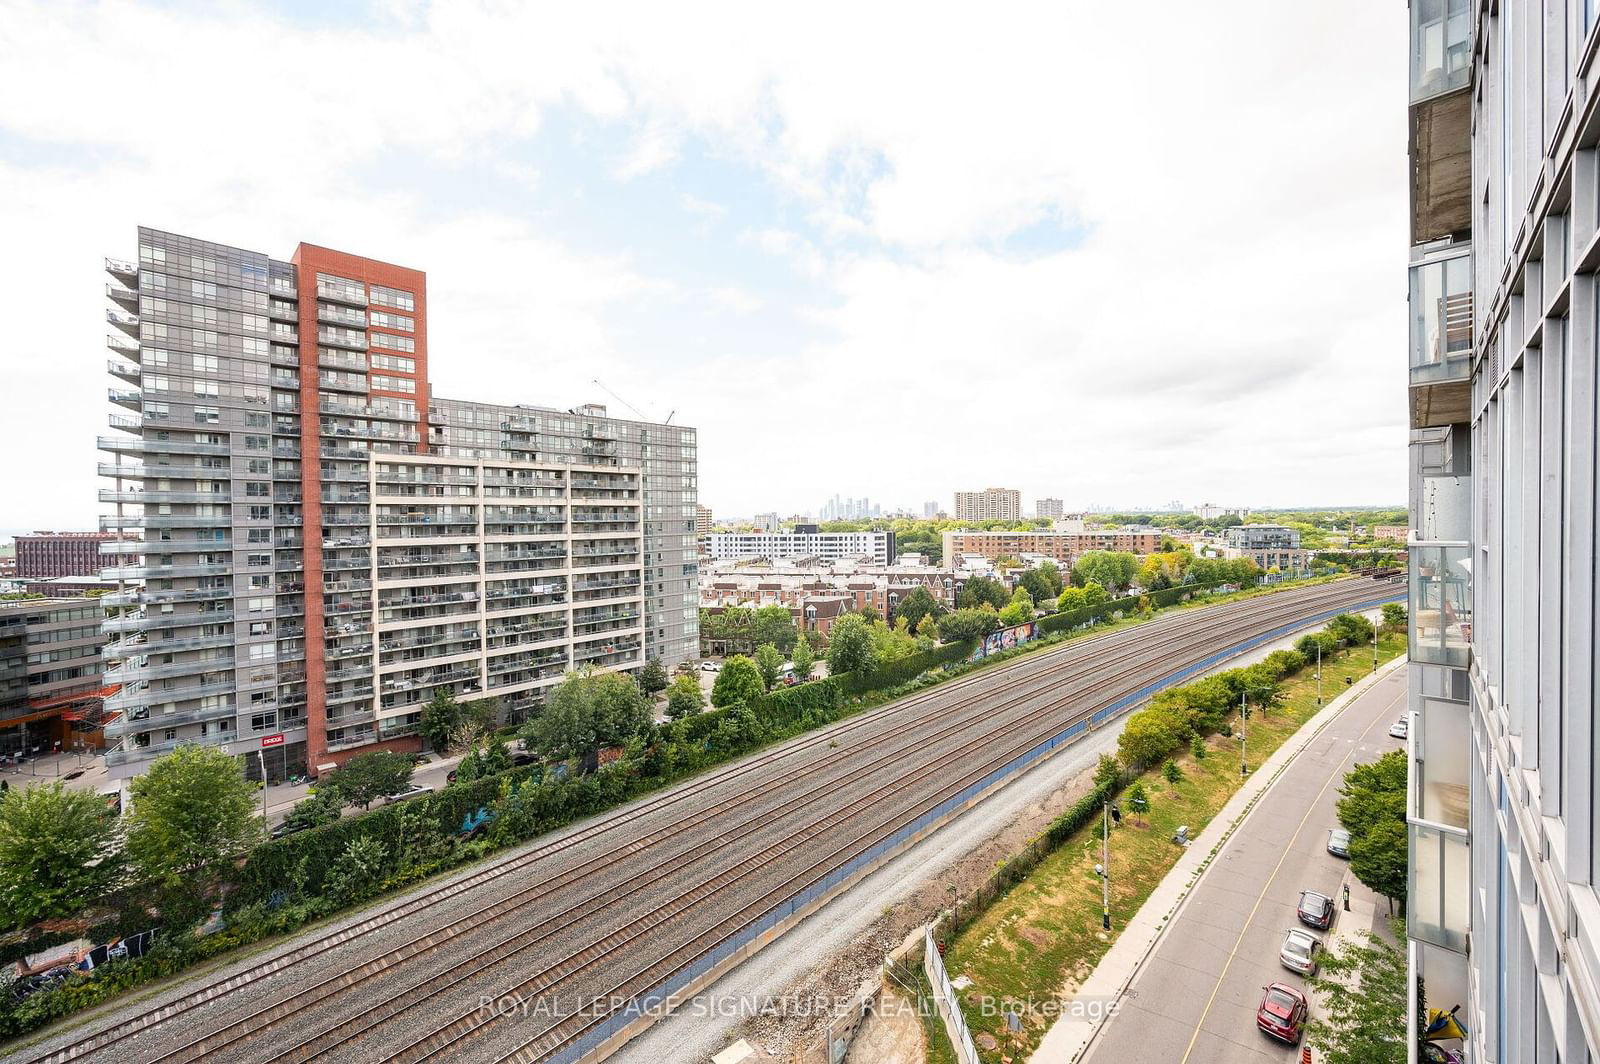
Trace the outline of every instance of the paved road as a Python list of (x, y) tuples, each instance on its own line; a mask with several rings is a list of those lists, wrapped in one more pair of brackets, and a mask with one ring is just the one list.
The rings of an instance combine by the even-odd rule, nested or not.
[(1300, 891), (1314, 888), (1337, 898), (1345, 881), (1351, 884), (1352, 912), (1338, 912), (1332, 933), (1342, 935), (1384, 923), (1388, 906), (1349, 875), (1348, 863), (1325, 852), (1326, 830), (1336, 824), (1334, 808), (1341, 779), (1350, 766), (1403, 744), (1386, 733), (1405, 708), (1406, 670), (1399, 668), (1349, 705), (1284, 772), (1221, 851), (1136, 977), (1117, 1015), (1108, 1021), (1084, 1058), (1086, 1064), (1113, 1064), (1141, 1059), (1179, 1064), (1251, 1064), (1299, 1060), (1299, 1051), (1272, 1041), (1255, 1028), (1255, 1012), (1264, 986), (1273, 980), (1304, 988), (1304, 979), (1279, 964), (1278, 952), (1285, 930), (1298, 924), (1295, 913)]

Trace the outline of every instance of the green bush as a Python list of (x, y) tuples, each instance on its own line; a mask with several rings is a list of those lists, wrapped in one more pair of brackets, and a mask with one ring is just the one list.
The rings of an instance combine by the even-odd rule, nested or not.
[(1183, 778), (1182, 772), (1174, 760), (1168, 759), (1163, 768), (1163, 776), (1170, 783), (1175, 784)]
[(1208, 755), (1208, 748), (1206, 742), (1199, 734), (1192, 738), (1190, 745), (1190, 750), (1193, 757), (1197, 760), (1202, 760)]

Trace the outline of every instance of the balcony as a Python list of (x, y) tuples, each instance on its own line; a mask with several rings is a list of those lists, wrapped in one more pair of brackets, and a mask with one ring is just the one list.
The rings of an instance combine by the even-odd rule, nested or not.
[(1469, 834), (1465, 830), (1413, 821), (1409, 824), (1407, 922), (1409, 937), (1458, 953), (1466, 953), (1469, 914), (1470, 858)]
[(1471, 230), (1471, 93), (1464, 88), (1416, 102), (1409, 109), (1408, 147), (1411, 164), (1411, 244), (1418, 245), (1445, 238), (1463, 236)]
[(317, 309), (317, 315), (318, 321), (364, 329), (368, 326), (367, 316), (365, 312), (345, 307), (319, 302)]
[(106, 340), (108, 348), (116, 352), (137, 359), (140, 349), (138, 342), (116, 335), (107, 335)]
[(106, 284), (106, 294), (108, 298), (130, 308), (137, 309), (139, 297), (138, 290), (120, 285)]
[(97, 449), (119, 453), (146, 454), (169, 454), (227, 456), (230, 452), (227, 444), (202, 444), (191, 441), (109, 437), (97, 437)]
[(137, 264), (131, 261), (107, 257), (104, 261), (106, 270), (114, 276), (121, 278), (136, 278), (138, 273)]
[(115, 389), (108, 389), (108, 397), (109, 401), (133, 410), (142, 410), (141, 392)]
[(1410, 269), (1410, 309), (1409, 374), (1412, 428), (1441, 427), (1470, 421), (1471, 375), (1474, 340), (1474, 308), (1471, 287), (1471, 255), (1457, 254), (1449, 258), (1416, 264)]
[(1470, 544), (1464, 542), (1413, 540), (1409, 544), (1409, 580), (1410, 660), (1462, 668), (1467, 667), (1472, 631), (1472, 561)]
[(188, 711), (152, 714), (143, 717), (125, 716), (108, 723), (105, 727), (105, 732), (108, 737), (141, 733), (192, 724), (226, 719), (231, 720), (235, 715), (236, 709), (232, 704)]
[(1472, 18), (1468, 0), (1412, 0), (1410, 7), (1410, 101), (1417, 103), (1467, 87), (1470, 76), (1472, 45)]
[(140, 320), (138, 314), (108, 308), (105, 313), (107, 322), (121, 329), (129, 335), (136, 338), (139, 334)]

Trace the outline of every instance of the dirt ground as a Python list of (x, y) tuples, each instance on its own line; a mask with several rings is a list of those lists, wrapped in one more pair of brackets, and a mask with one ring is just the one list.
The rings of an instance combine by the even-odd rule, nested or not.
[(914, 1001), (886, 989), (881, 996), (883, 1007), (873, 1012), (858, 1029), (845, 1058), (844, 1064), (923, 1064), (926, 1054), (923, 1028), (916, 1015)]
[[(955, 897), (967, 897), (990, 876), (998, 863), (1018, 852), (1052, 820), (1091, 788), (1094, 766), (1090, 765), (1050, 792), (1046, 798), (1029, 804), (1020, 815), (997, 834), (944, 869), (929, 869), (917, 891), (891, 906), (851, 941), (850, 945), (783, 991), (806, 1001), (825, 996), (843, 1000), (879, 971), (886, 954), (900, 944), (911, 930), (929, 921)], [(821, 1019), (802, 1016), (759, 1016), (744, 1023), (739, 1032), (769, 1060), (798, 1062), (825, 1059), (820, 1053)], [(924, 1053), (921, 1030), (914, 1017), (904, 1021), (872, 1015), (862, 1022), (852, 1046), (863, 1045), (862, 1056), (853, 1047), (847, 1060), (922, 1064)], [(868, 1044), (896, 1047), (893, 1056), (873, 1057), (865, 1048)]]

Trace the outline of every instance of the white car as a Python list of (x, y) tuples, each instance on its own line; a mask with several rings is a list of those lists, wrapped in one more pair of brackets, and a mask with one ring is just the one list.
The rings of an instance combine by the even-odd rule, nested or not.
[(700, 667), (701, 671), (714, 673), (719, 672), (721, 667), (719, 663), (712, 661), (704, 661)]
[(1303, 975), (1310, 976), (1317, 972), (1317, 954), (1322, 947), (1321, 941), (1309, 932), (1299, 928), (1292, 928), (1287, 931), (1285, 939), (1280, 951), (1280, 960), (1285, 967)]
[(1389, 735), (1394, 738), (1403, 739), (1408, 738), (1409, 728), (1409, 717), (1401, 717), (1395, 721), (1389, 730)]
[(383, 796), (383, 803), (388, 804), (393, 804), (423, 795), (433, 793), (434, 787), (423, 785), (414, 785), (403, 791)]

